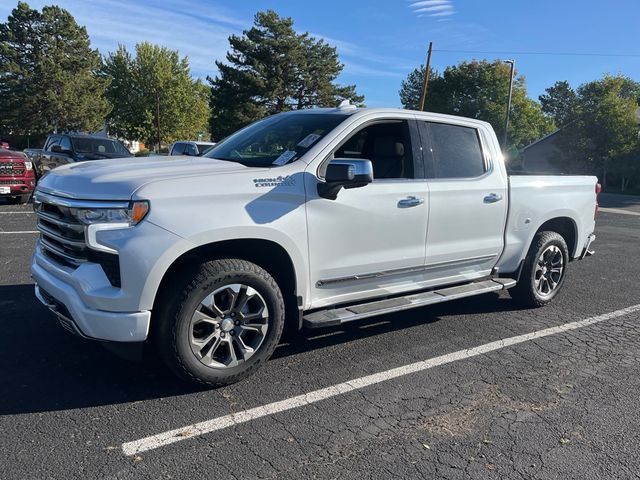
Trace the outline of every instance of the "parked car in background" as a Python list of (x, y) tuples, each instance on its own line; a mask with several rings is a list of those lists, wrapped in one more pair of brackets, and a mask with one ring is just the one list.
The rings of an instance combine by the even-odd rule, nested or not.
[(102, 136), (98, 136), (78, 134), (52, 134), (47, 139), (42, 150), (30, 149), (25, 151), (34, 162), (37, 176), (40, 177), (49, 171), (61, 165), (75, 162), (102, 159), (133, 157), (130, 151), (118, 140)]
[(0, 148), (0, 198), (4, 198), (8, 199), (10, 203), (26, 203), (29, 199), (36, 185), (36, 180), (33, 165), (26, 155), (20, 152), (12, 151), (4, 148)]
[(210, 149), (215, 145), (215, 142), (177, 141), (172, 144), (169, 149), (169, 155), (172, 156), (182, 155), (193, 156), (202, 156)]
[(9, 143), (4, 141), (0, 141), (0, 148), (7, 149), (11, 148), (10, 147)]

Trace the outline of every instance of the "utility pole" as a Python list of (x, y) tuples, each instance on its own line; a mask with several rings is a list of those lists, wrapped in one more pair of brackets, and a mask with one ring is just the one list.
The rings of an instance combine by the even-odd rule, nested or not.
[(423, 82), (422, 93), (420, 100), (420, 111), (424, 111), (424, 108), (426, 100), (430, 70), (430, 66), (432, 53), (432, 42), (429, 42), (426, 65), (425, 74)]
[(508, 131), (510, 112), (512, 100), (513, 87), (515, 68), (515, 60), (506, 60), (503, 62), (511, 65), (510, 74), (509, 87), (508, 100), (505, 121), (503, 141), (502, 148), (506, 152), (507, 147), (508, 135)]
[(156, 93), (157, 107), (156, 117), (157, 139), (157, 153), (160, 153), (160, 144), (161, 140), (160, 131), (160, 92), (158, 89)]

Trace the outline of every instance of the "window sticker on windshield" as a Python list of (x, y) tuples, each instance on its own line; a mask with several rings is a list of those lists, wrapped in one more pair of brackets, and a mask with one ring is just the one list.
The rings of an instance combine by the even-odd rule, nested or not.
[(321, 136), (317, 134), (311, 133), (298, 143), (297, 146), (303, 148), (307, 148), (309, 147), (318, 140)]
[(296, 153), (295, 151), (286, 150), (286, 151), (281, 154), (277, 159), (273, 161), (273, 165), (281, 166), (285, 164), (294, 157), (295, 157)]

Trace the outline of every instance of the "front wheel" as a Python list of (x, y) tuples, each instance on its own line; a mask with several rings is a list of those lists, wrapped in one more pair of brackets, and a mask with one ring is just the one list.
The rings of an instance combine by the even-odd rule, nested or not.
[(524, 263), (520, 276), (518, 284), (509, 291), (512, 298), (525, 306), (538, 307), (546, 305), (558, 294), (564, 282), (569, 256), (568, 248), (563, 237), (555, 232), (548, 231), (539, 233), (535, 236)]
[(174, 298), (158, 314), (159, 325), (155, 339), (159, 352), (170, 368), (182, 378), (211, 386), (225, 385), (236, 382), (252, 373), (271, 356), (279, 341), (284, 325), (284, 303), (280, 289), (271, 275), (259, 266), (247, 261), (238, 259), (219, 259), (202, 264), (192, 274), (185, 274)]

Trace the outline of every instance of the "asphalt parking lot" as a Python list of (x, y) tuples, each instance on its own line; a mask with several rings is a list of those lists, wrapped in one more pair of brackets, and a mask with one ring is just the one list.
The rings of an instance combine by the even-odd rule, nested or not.
[[(174, 380), (158, 364), (129, 362), (115, 357), (99, 344), (78, 339), (57, 326), (48, 312), (35, 300), (28, 265), (36, 234), (31, 206), (0, 205), (0, 443), (2, 478), (276, 478), (281, 479), (318, 478), (530, 478), (640, 478), (640, 278), (640, 198), (607, 196), (597, 223), (596, 256), (571, 264), (563, 293), (550, 307), (521, 311), (506, 295), (493, 294), (377, 318), (340, 328), (302, 333), (277, 349), (271, 361), (249, 379), (235, 385), (213, 390), (196, 389)], [(159, 441), (152, 436), (177, 429)], [(331, 394), (302, 396), (320, 390)]]

